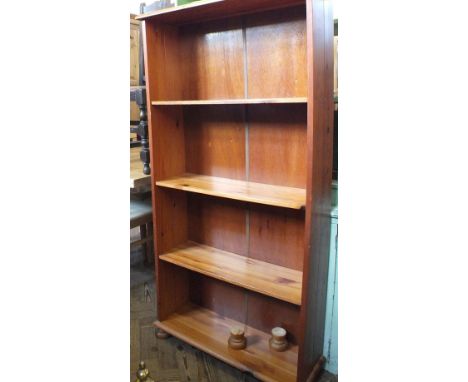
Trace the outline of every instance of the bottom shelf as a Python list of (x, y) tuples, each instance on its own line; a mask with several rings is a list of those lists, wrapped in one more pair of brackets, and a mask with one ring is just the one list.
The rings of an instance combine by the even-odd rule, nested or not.
[(247, 346), (245, 350), (234, 350), (229, 348), (227, 344), (231, 327), (245, 327), (243, 323), (223, 317), (212, 311), (193, 304), (188, 304), (162, 322), (158, 321), (154, 324), (166, 332), (239, 369), (250, 373), (264, 381), (279, 381), (283, 382), (296, 381), (298, 350), (297, 346), (292, 346), (284, 352), (277, 352), (270, 350), (268, 341), (271, 335), (248, 326), (245, 329), (247, 341)]

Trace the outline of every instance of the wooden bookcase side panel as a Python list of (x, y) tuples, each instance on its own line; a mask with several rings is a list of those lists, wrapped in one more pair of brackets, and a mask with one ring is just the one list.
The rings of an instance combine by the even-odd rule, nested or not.
[(300, 188), (306, 189), (307, 140), (307, 104), (282, 104), (280, 105), (256, 105), (247, 107), (248, 132), (249, 140), (249, 180), (253, 182)]
[(161, 108), (155, 108), (151, 108), (150, 127), (150, 143), (154, 146), (150, 146), (152, 156), (151, 160), (152, 173), (154, 182), (174, 177), (184, 173), (186, 169), (186, 142), (183, 112), (183, 107)]
[(147, 97), (148, 103), (153, 100), (163, 99), (172, 100), (181, 98), (183, 84), (181, 76), (181, 71), (185, 68), (181, 65), (180, 58), (179, 27), (146, 21), (145, 24), (146, 37), (145, 52), (145, 69), (147, 92)]
[(307, 192), (304, 263), (302, 306), (300, 320), (301, 333), (299, 343), (298, 381), (302, 382), (308, 380), (322, 357), (326, 307), (326, 289), (328, 273), (332, 171), (333, 133), (333, 22), (331, 3), (319, 0), (306, 0), (307, 12), (307, 36), (312, 37), (307, 40), (307, 66), (309, 81), (309, 87), (307, 152)]
[(297, 344), (300, 331), (299, 324), (300, 309), (298, 306), (241, 288), (191, 271), (190, 276), (190, 298), (191, 302), (215, 312), (220, 315), (240, 322), (257, 329), (265, 333), (269, 334), (274, 327), (281, 326), (285, 328), (288, 332), (288, 340), (293, 344)]
[[(189, 272), (184, 269), (159, 261), (159, 255), (186, 241), (188, 237), (187, 218), (187, 194), (180, 192), (173, 192), (155, 187), (155, 181), (168, 178), (183, 172), (186, 166), (185, 151), (185, 133), (183, 123), (183, 111), (181, 107), (176, 107), (163, 111), (149, 107), (149, 133), (152, 176), (153, 224), (155, 243), (155, 262), (156, 270), (158, 318), (163, 319), (168, 317), (189, 301)], [(180, 84), (177, 75), (177, 55), (173, 41), (177, 32), (177, 28), (161, 25), (156, 26), (146, 23), (145, 36), (147, 43), (146, 54), (148, 58), (145, 63), (147, 87), (147, 99), (151, 99), (155, 94), (161, 94), (165, 97), (172, 96), (179, 98)], [(157, 69), (161, 64), (166, 66), (173, 65), (173, 71), (164, 71), (173, 81), (173, 87), (166, 86), (166, 82), (161, 80), (161, 72)]]
[(248, 86), (247, 93), (249, 98), (288, 97), (307, 97), (306, 41), (305, 6), (299, 6), (249, 15), (245, 16), (246, 44)]
[(157, 270), (158, 270), (156, 279), (157, 287), (157, 309), (158, 319), (162, 321), (168, 318), (172, 314), (188, 303), (190, 300), (190, 271), (162, 261), (158, 261), (157, 266)]

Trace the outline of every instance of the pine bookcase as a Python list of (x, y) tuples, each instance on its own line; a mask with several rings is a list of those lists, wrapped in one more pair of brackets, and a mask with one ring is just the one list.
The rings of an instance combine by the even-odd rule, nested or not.
[[(333, 23), (329, 0), (202, 0), (191, 4), (155, 11), (138, 17), (143, 23), (151, 157), (157, 294), (157, 328), (265, 381), (310, 381), (315, 379), (323, 363), (323, 346), (330, 229), (330, 207), (332, 172), (333, 96)], [(286, 329), (289, 347), (284, 353), (269, 349), (271, 329), (278, 326)], [(229, 329), (238, 325), (246, 330), (247, 346), (243, 351), (228, 348)]]

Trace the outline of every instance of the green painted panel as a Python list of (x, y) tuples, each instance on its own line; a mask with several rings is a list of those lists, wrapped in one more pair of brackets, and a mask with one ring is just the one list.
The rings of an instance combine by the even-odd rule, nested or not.
[(326, 320), (324, 338), (324, 348), (323, 352), (326, 358), (325, 369), (334, 374), (338, 374), (338, 271), (337, 267), (338, 263), (338, 186), (336, 181), (332, 186), (332, 199), (331, 222), (330, 252), (329, 257), (329, 268), (327, 292), (327, 297)]
[(197, 0), (178, 0), (177, 3), (177, 5), (182, 5), (194, 2), (195, 1), (199, 1)]

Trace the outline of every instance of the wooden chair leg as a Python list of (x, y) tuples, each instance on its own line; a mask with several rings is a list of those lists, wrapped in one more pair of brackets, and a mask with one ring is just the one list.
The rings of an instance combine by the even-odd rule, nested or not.
[(135, 95), (136, 104), (137, 104), (140, 110), (140, 122), (138, 128), (138, 134), (141, 138), (142, 148), (140, 154), (140, 158), (143, 163), (143, 174), (148, 175), (151, 173), (150, 166), (149, 136), (148, 135), (147, 109), (146, 96), (146, 91), (143, 89), (137, 89)]
[[(147, 238), (147, 231), (146, 224), (142, 224), (144, 225), (140, 225), (140, 236), (142, 240)], [(148, 254), (148, 247), (146, 242), (142, 244), (143, 253), (145, 260), (145, 262), (147, 262)]]

